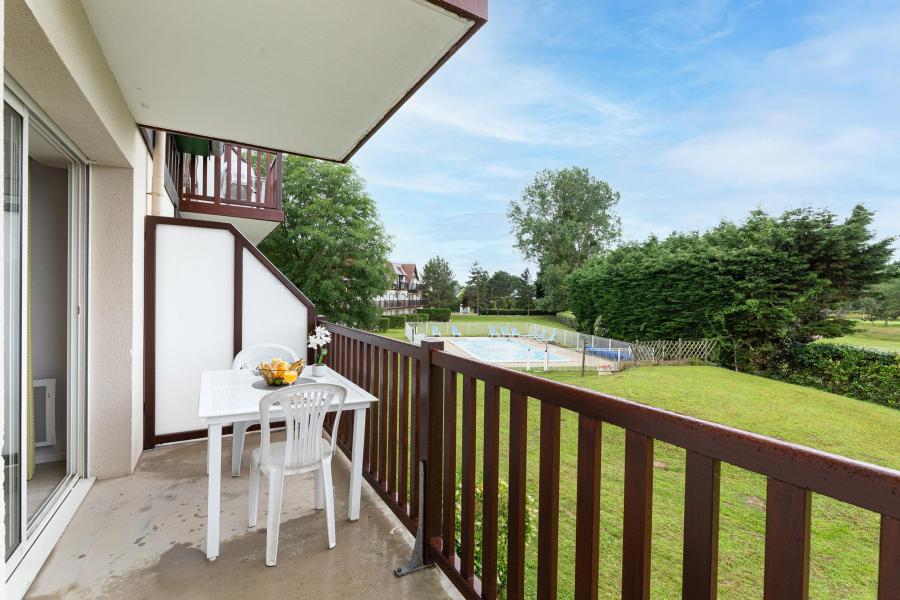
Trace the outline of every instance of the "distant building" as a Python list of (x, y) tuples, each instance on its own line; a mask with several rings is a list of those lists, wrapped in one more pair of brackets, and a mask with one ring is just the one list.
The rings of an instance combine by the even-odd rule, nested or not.
[(402, 263), (387, 261), (394, 276), (391, 286), (382, 294), (373, 300), (381, 307), (383, 314), (406, 314), (413, 313), (415, 309), (424, 306), (424, 302), (422, 298), (422, 283), (415, 263)]

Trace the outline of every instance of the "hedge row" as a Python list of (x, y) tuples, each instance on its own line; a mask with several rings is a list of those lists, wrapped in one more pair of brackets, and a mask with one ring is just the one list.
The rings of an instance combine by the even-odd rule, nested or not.
[(526, 316), (533, 316), (554, 315), (555, 313), (551, 311), (539, 310), (534, 310), (526, 311), (525, 309), (517, 308), (513, 308), (511, 309), (484, 309), (479, 312), (480, 315), (488, 315), (511, 316), (517, 315)]
[(578, 330), (578, 321), (576, 316), (572, 312), (568, 311), (564, 311), (562, 312), (557, 312), (555, 316), (557, 322), (563, 325)]
[(826, 344), (797, 344), (783, 349), (768, 362), (767, 375), (781, 380), (900, 409), (900, 354), (876, 351), (850, 346)]
[(410, 320), (425, 321), (446, 322), (450, 321), (452, 310), (448, 308), (431, 308), (427, 309), (419, 309), (416, 311), (416, 315), (410, 315), (417, 317), (414, 319), (408, 319)]

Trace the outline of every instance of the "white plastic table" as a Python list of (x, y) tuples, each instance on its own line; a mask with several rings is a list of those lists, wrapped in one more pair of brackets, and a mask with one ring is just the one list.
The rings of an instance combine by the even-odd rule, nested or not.
[[(198, 416), (208, 424), (208, 501), (207, 556), (208, 560), (215, 560), (219, 553), (222, 435), (223, 426), (236, 422), (259, 419), (259, 402), (269, 391), (253, 387), (260, 377), (246, 370), (231, 370), (203, 371), (201, 377)], [(336, 384), (346, 387), (348, 391), (344, 406), (344, 418), (353, 415), (352, 460), (348, 509), (348, 517), (350, 521), (358, 520), (360, 508), (363, 452), (365, 429), (365, 411), (378, 399), (329, 368), (325, 376), (314, 378), (316, 382)], [(310, 377), (310, 366), (300, 376)], [(277, 418), (279, 411), (273, 411), (272, 416)]]

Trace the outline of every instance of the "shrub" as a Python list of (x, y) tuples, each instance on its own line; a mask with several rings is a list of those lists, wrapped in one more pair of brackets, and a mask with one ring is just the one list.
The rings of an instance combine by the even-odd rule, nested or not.
[(407, 320), (408, 315), (390, 315), (387, 317), (388, 321), (388, 327), (392, 329), (403, 328)]
[(390, 322), (389, 317), (385, 316), (381, 316), (377, 321), (374, 327), (373, 326), (373, 331), (386, 331), (390, 326)]
[[(498, 479), (498, 492), (497, 565), (497, 577), (498, 597), (505, 598), (508, 578), (507, 554), (508, 542), (508, 507), (509, 489), (506, 481)], [(479, 480), (475, 485), (474, 494), (475, 549), (474, 556), (474, 568), (477, 573), (482, 573), (482, 544), (478, 543), (481, 538), (483, 530), (483, 482)], [(537, 515), (534, 496), (526, 493), (525, 500), (525, 508), (524, 533), (526, 543), (530, 542), (534, 537), (536, 530)], [(460, 477), (457, 481), (455, 499), (457, 516), (462, 514), (462, 490)], [(456, 553), (461, 555), (461, 523), (458, 518), (456, 522), (455, 539)]]
[(766, 374), (773, 378), (892, 407), (900, 410), (900, 355), (850, 346), (825, 344), (796, 344), (785, 347), (775, 354), (768, 362)]
[(450, 321), (452, 311), (448, 309), (444, 308), (432, 308), (430, 314), (430, 318), (429, 320), (439, 322), (446, 322)]
[(533, 310), (527, 311), (521, 308), (493, 308), (481, 310), (479, 314), (484, 315), (513, 316), (517, 315), (526, 316), (551, 315), (556, 314), (550, 311), (540, 310)]
[(556, 313), (555, 317), (558, 322), (563, 325), (569, 327), (573, 329), (577, 329), (578, 322), (576, 316), (570, 311), (564, 311)]

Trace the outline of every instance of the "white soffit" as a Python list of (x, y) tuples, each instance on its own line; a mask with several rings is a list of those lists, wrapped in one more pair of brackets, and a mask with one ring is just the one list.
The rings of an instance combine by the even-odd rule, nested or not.
[(443, 6), (469, 5), (486, 15), (486, 1), (455, 0), (190, 0), (81, 0), (100, 45), (136, 121), (140, 124), (338, 161), (345, 161), (447, 54), (485, 19), (462, 10), (450, 11)]

